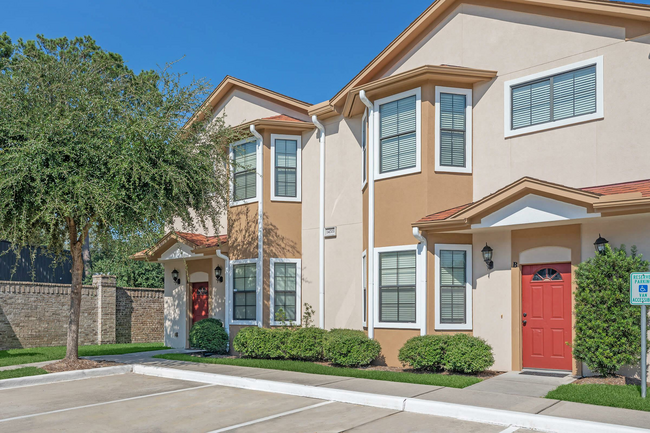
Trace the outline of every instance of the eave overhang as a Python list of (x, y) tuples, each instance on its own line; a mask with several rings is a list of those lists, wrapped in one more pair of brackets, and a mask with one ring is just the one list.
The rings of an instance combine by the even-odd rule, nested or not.
[(260, 130), (267, 129), (285, 130), (299, 132), (313, 130), (315, 126), (312, 122), (298, 121), (294, 121), (267, 119), (257, 119), (255, 120), (238, 125), (237, 129), (248, 131), (251, 125), (255, 125), (256, 129)]
[(164, 252), (168, 250), (177, 243), (181, 243), (190, 247), (193, 254), (201, 254), (205, 256), (214, 255), (217, 250), (227, 251), (228, 242), (226, 235), (214, 236), (206, 236), (198, 235), (207, 240), (207, 244), (201, 245), (188, 239), (186, 235), (197, 236), (197, 235), (173, 231), (171, 231), (161, 238), (156, 244), (149, 248), (134, 254), (128, 258), (138, 261), (145, 261), (154, 262), (158, 260)]

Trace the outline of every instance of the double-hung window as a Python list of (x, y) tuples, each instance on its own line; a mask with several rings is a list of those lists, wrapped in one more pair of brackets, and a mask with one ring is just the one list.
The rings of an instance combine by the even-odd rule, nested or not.
[(379, 321), (393, 323), (416, 323), (416, 279), (417, 255), (415, 250), (379, 253)]
[(272, 200), (279, 201), (301, 201), (301, 136), (271, 134), (271, 156), (273, 165), (271, 176)]
[(367, 326), (367, 304), (368, 300), (367, 295), (367, 254), (365, 250), (362, 255), (362, 280), (361, 278), (362, 284), (362, 313), (363, 327)]
[(243, 142), (233, 144), (231, 147), (232, 173), (232, 204), (239, 204), (248, 203), (256, 200), (257, 196), (257, 142), (248, 140)]
[(444, 329), (467, 330), (472, 329), (471, 254), (471, 245), (451, 245), (437, 244), (435, 248), (435, 301), (436, 308), (435, 323), (436, 329)]
[(436, 106), (435, 149), (436, 154), (435, 159), (436, 171), (467, 173), (472, 173), (472, 89), (441, 87), (437, 85), (435, 94)]
[(379, 179), (419, 172), (421, 165), (420, 133), (421, 129), (421, 96), (420, 87), (402, 93), (375, 101), (375, 134), (377, 141), (375, 156), (375, 178)]
[(505, 133), (506, 137), (548, 129), (596, 119), (603, 117), (602, 56), (592, 59), (576, 63), (542, 73), (511, 80), (505, 83), (506, 116)]
[(301, 283), (301, 259), (280, 259), (272, 258), (270, 261), (271, 268), (270, 289), (270, 298), (272, 325), (281, 325), (287, 323), (299, 325), (301, 317), (300, 301)]
[(257, 320), (259, 302), (257, 286), (257, 259), (248, 259), (246, 260), (238, 260), (232, 262), (232, 319), (233, 323), (254, 324)]

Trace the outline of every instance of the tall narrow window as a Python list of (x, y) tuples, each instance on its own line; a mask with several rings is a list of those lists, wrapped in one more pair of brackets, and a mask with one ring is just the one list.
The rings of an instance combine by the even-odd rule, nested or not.
[(472, 169), (471, 163), (472, 143), (472, 89), (442, 87), (436, 86), (436, 93), (435, 149), (436, 153), (435, 161), (436, 171), (471, 173)]
[(415, 95), (387, 103), (380, 106), (380, 173), (384, 173), (416, 167), (416, 96)]
[(256, 198), (256, 185), (257, 145), (255, 141), (234, 145), (232, 149), (233, 161), (233, 200), (234, 202)]
[(416, 319), (416, 251), (399, 251), (379, 253), (379, 322), (395, 322), (414, 323)]
[(440, 255), (440, 323), (446, 324), (457, 323), (464, 324), (466, 321), (466, 285), (467, 281), (466, 270), (466, 252), (455, 250), (441, 250)]
[(286, 259), (270, 258), (271, 269), (270, 294), (272, 325), (282, 325), (288, 323), (299, 325), (301, 317), (300, 304), (301, 271), (300, 267), (301, 259)]
[(257, 304), (256, 281), (256, 263), (243, 264), (233, 265), (233, 319), (236, 321), (253, 321), (257, 319), (256, 310)]
[(367, 255), (364, 250), (362, 257), (362, 313), (363, 325), (366, 326), (367, 322), (367, 270)]
[(362, 187), (366, 185), (367, 179), (367, 109), (362, 117), (361, 130), (361, 139), (362, 161)]
[(272, 141), (271, 150), (273, 163), (272, 182), (272, 199), (280, 201), (300, 201), (301, 163), (300, 159), (301, 151), (301, 141), (299, 136), (277, 135), (273, 134), (271, 139)]

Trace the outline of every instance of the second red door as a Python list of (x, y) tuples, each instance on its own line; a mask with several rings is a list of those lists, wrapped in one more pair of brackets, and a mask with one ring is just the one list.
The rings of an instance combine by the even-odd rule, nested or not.
[(209, 307), (208, 282), (202, 283), (192, 283), (192, 324), (197, 322), (208, 317), (209, 313)]

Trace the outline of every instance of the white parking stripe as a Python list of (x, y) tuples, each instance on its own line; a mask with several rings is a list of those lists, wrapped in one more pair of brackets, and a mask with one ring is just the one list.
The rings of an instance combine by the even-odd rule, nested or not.
[(98, 403), (62, 409), (39, 413), (20, 416), (10, 418), (0, 419), (0, 423), (17, 420), (35, 417), (57, 413), (93, 407), (134, 400), (181, 392), (216, 386), (219, 385), (210, 384), (177, 390), (163, 392), (127, 398), (111, 401)]
[(518, 429), (519, 431), (519, 427), (513, 426), (511, 426), (506, 429), (500, 432), (501, 433), (512, 433), (517, 431)]
[(335, 401), (327, 401), (305, 407), (285, 412), (273, 415), (247, 422), (230, 426), (209, 432), (210, 433), (217, 433), (224, 432), (247, 426), (259, 423), (281, 417), (293, 414), (312, 409), (333, 403)]

